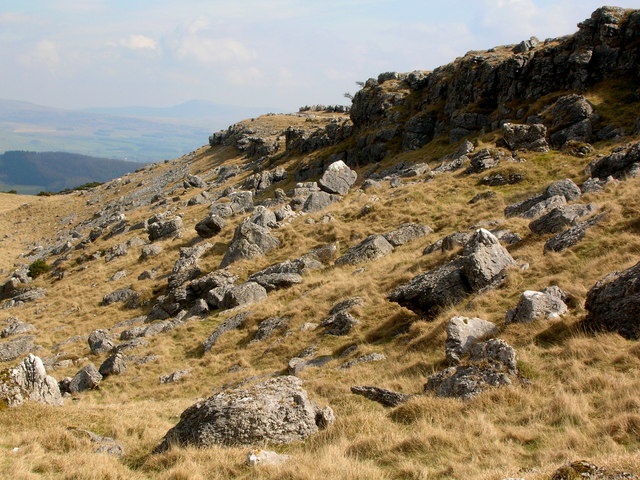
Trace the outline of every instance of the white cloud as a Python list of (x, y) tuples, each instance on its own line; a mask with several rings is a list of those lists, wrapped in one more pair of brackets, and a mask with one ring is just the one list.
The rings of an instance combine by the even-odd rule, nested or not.
[(187, 26), (188, 33), (195, 34), (201, 31), (206, 30), (209, 26), (209, 21), (206, 17), (200, 16)]
[(249, 86), (254, 85), (263, 80), (265, 76), (263, 72), (256, 67), (248, 67), (246, 68), (237, 68), (229, 70), (226, 72), (225, 76), (229, 82), (237, 86)]
[(245, 63), (255, 59), (256, 55), (253, 51), (237, 40), (232, 38), (209, 38), (189, 35), (180, 39), (176, 49), (176, 54), (178, 58), (185, 60), (192, 60), (199, 63), (215, 65), (234, 63)]
[(157, 43), (154, 39), (138, 34), (132, 34), (127, 37), (120, 40), (116, 42), (111, 42), (107, 44), (110, 46), (119, 46), (127, 48), (133, 50), (139, 50), (144, 49), (155, 50), (157, 47)]
[(49, 70), (53, 70), (60, 64), (61, 58), (57, 44), (50, 40), (42, 40), (36, 44), (33, 48), (26, 53), (20, 56), (19, 59), (23, 65), (30, 67), (39, 67), (43, 66)]

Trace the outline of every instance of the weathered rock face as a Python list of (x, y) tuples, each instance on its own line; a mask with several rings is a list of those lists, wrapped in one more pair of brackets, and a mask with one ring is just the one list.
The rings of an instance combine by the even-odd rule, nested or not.
[(609, 155), (595, 161), (590, 164), (590, 171), (593, 178), (604, 180), (611, 176), (617, 179), (622, 179), (627, 176), (635, 176), (640, 170), (640, 142), (626, 145), (617, 148)]
[(95, 330), (89, 335), (88, 340), (89, 348), (93, 354), (98, 354), (102, 353), (109, 352), (114, 346), (111, 336), (107, 330)]
[(473, 292), (499, 285), (504, 278), (506, 268), (513, 264), (514, 260), (493, 234), (484, 229), (480, 229), (472, 237), (464, 248), (461, 256), (433, 270), (421, 274), (415, 277), (407, 284), (396, 289), (389, 295), (389, 299), (428, 318), (434, 316), (442, 307), (457, 303)]
[(411, 399), (412, 395), (405, 394), (374, 386), (351, 386), (351, 392), (357, 395), (361, 395), (370, 400), (375, 401), (387, 407), (395, 407), (404, 403)]
[(622, 271), (614, 272), (597, 282), (592, 289), (588, 292), (585, 307), (588, 313), (583, 323), (586, 327), (598, 330), (605, 330), (618, 333), (628, 339), (640, 339), (640, 263)]
[(556, 318), (568, 311), (567, 306), (560, 297), (549, 293), (534, 291), (525, 291), (522, 294), (516, 307), (507, 312), (505, 322), (508, 323), (529, 323), (539, 319), (548, 318)]
[(490, 387), (505, 386), (512, 385), (518, 374), (516, 355), (515, 350), (501, 339), (493, 339), (486, 342), (475, 344), (470, 350), (465, 362), (459, 366), (448, 368), (430, 377), (425, 385), (425, 392), (432, 391), (438, 396), (469, 399)]
[(226, 222), (223, 218), (216, 215), (209, 215), (195, 225), (195, 229), (198, 235), (202, 238), (210, 238), (220, 233), (225, 226)]
[(383, 236), (394, 248), (416, 240), (434, 231), (429, 226), (412, 223), (406, 223), (401, 225), (394, 231), (384, 234)]
[(550, 149), (546, 139), (547, 128), (541, 124), (534, 124), (530, 125), (522, 124), (505, 123), (502, 128), (503, 130), (503, 139), (509, 149), (514, 150), (519, 150), (541, 152), (546, 152)]
[(271, 249), (276, 248), (280, 245), (280, 241), (272, 235), (269, 228), (258, 225), (252, 222), (250, 218), (246, 218), (236, 229), (233, 238), (221, 263), (221, 269), (238, 260), (252, 258), (263, 255)]
[(551, 118), (550, 127), (553, 132), (550, 137), (551, 144), (556, 148), (560, 148), (570, 141), (584, 142), (588, 142), (591, 138), (593, 131), (593, 124), (598, 120), (592, 105), (584, 96), (572, 94), (560, 97), (560, 98), (541, 113), (541, 116), (546, 116)]
[(29, 332), (35, 330), (35, 327), (31, 324), (21, 322), (16, 319), (0, 331), (0, 338), (5, 338), (11, 336), (18, 335)]
[(585, 221), (579, 223), (565, 231), (557, 234), (547, 241), (544, 246), (544, 252), (551, 251), (560, 252), (575, 245), (585, 237), (587, 230), (597, 225), (606, 218), (606, 214), (602, 214), (592, 217)]
[(477, 342), (497, 332), (497, 328), (493, 323), (477, 318), (470, 318), (459, 316), (455, 316), (448, 321), (446, 328), (447, 338), (445, 346), (446, 357), (449, 364), (455, 364), (459, 363), (463, 355)]
[(29, 354), (18, 367), (6, 370), (0, 373), (0, 406), (3, 402), (9, 407), (15, 407), (20, 405), (26, 401), (33, 401), (45, 404), (54, 405), (62, 405), (63, 401), (57, 381), (52, 377), (47, 375), (42, 361), (39, 357)]
[(577, 223), (579, 219), (595, 211), (597, 207), (593, 204), (574, 204), (570, 205), (565, 205), (555, 208), (546, 214), (531, 222), (529, 225), (530, 230), (537, 235), (541, 235), (551, 233), (557, 233)]
[(0, 343), (0, 361), (11, 361), (30, 351), (34, 348), (34, 336), (23, 336), (10, 341)]
[(292, 375), (272, 379), (241, 390), (229, 390), (213, 396), (190, 407), (182, 413), (179, 423), (167, 432), (161, 444), (155, 450), (160, 453), (173, 445), (187, 445), (201, 447), (220, 445), (234, 446), (243, 445), (261, 445), (266, 443), (283, 444), (303, 440), (333, 422), (333, 413), (329, 407), (320, 408), (311, 401), (302, 386), (302, 381)]
[(106, 377), (110, 375), (117, 375), (125, 372), (127, 368), (126, 358), (124, 354), (119, 352), (112, 355), (105, 360), (99, 368), (99, 372), (102, 377)]
[(335, 265), (343, 265), (348, 264), (353, 265), (380, 258), (392, 252), (394, 247), (381, 235), (371, 235), (357, 245), (351, 248), (342, 256), (336, 260)]
[(319, 187), (323, 190), (331, 194), (336, 194), (343, 195), (347, 194), (357, 179), (357, 173), (346, 165), (343, 161), (339, 160), (329, 165), (318, 182)]
[(154, 241), (174, 237), (181, 238), (183, 230), (183, 223), (181, 217), (176, 217), (167, 221), (159, 221), (149, 224), (147, 228), (148, 236), (150, 241)]
[[(639, 47), (638, 11), (629, 12), (617, 7), (604, 7), (595, 11), (590, 18), (580, 24), (576, 34), (546, 42), (528, 44), (509, 52), (499, 48), (484, 52), (474, 51), (429, 73), (401, 75), (394, 78), (368, 82), (354, 97), (350, 114), (354, 124), (354, 146), (347, 153), (347, 163), (353, 165), (380, 161), (396, 145), (401, 144), (404, 149), (417, 149), (440, 135), (448, 135), (451, 143), (486, 128), (496, 129), (504, 121), (520, 118), (526, 112), (519, 112), (513, 105), (529, 99), (537, 99), (555, 91), (583, 90), (603, 80), (617, 78), (638, 79)], [(525, 123), (544, 124), (549, 130), (551, 142), (557, 148), (572, 140), (589, 141), (598, 118), (591, 105), (580, 95), (568, 95), (559, 99), (532, 118)], [(477, 106), (483, 106), (483, 113), (477, 113)]]
[(77, 393), (88, 390), (95, 389), (103, 378), (93, 364), (89, 364), (78, 372), (71, 380), (68, 385), (68, 389), (69, 393)]

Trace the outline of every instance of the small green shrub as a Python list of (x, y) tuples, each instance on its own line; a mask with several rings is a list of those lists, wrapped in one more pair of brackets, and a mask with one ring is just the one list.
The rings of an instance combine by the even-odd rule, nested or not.
[(38, 259), (31, 264), (28, 269), (28, 275), (32, 278), (36, 278), (41, 275), (50, 271), (51, 267), (43, 259)]

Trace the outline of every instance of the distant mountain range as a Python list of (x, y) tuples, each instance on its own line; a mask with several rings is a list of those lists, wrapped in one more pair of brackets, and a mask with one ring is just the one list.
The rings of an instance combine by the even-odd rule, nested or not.
[(73, 188), (91, 182), (105, 182), (140, 168), (140, 163), (93, 157), (71, 153), (57, 152), (8, 151), (0, 155), (0, 191), (14, 190), (22, 194), (30, 194), (45, 191), (55, 192), (68, 188)]
[(210, 134), (246, 117), (267, 113), (266, 109), (251, 109), (239, 107), (222, 106), (206, 101), (196, 100), (165, 108), (140, 107), (96, 108), (81, 110), (67, 110), (47, 107), (24, 102), (0, 99), (0, 152), (11, 150), (46, 151), (63, 151), (93, 156), (140, 162), (149, 162), (175, 158), (187, 153), (207, 143)]

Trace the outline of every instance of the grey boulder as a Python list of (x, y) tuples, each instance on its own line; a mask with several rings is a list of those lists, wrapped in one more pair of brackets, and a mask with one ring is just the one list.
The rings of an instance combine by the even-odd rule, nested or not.
[(234, 236), (224, 256), (220, 267), (223, 268), (241, 259), (249, 259), (264, 255), (267, 252), (280, 246), (280, 241), (272, 235), (269, 228), (258, 225), (252, 222), (250, 218), (246, 218), (238, 226), (234, 232)]
[(26, 401), (32, 401), (44, 404), (58, 406), (63, 404), (63, 400), (61, 394), (57, 381), (52, 377), (47, 375), (42, 361), (39, 357), (29, 354), (19, 366), (6, 370), (0, 379), (0, 407), (3, 403), (9, 407), (15, 407), (20, 405)]
[(461, 316), (455, 316), (450, 319), (446, 326), (447, 337), (445, 347), (446, 358), (449, 364), (455, 364), (459, 363), (462, 357), (474, 344), (483, 339), (496, 333), (497, 329), (493, 323), (477, 318), (469, 318)]
[(640, 339), (640, 262), (627, 269), (611, 273), (599, 281), (589, 290), (585, 303), (585, 308), (588, 313), (582, 324), (587, 328), (595, 330), (603, 330), (617, 333), (625, 338), (636, 340)]
[(549, 146), (546, 139), (547, 128), (542, 124), (521, 124), (505, 123), (502, 128), (503, 132), (503, 139), (510, 150), (519, 150), (541, 152), (545, 152), (549, 151)]
[(382, 235), (371, 235), (357, 245), (347, 250), (344, 255), (339, 258), (335, 261), (335, 265), (343, 265), (348, 264), (353, 265), (380, 258), (392, 252), (394, 247)]
[(230, 446), (276, 444), (285, 444), (303, 440), (331, 424), (335, 418), (333, 412), (329, 407), (321, 408), (309, 399), (307, 392), (302, 387), (302, 380), (292, 376), (284, 376), (268, 380), (245, 389), (227, 390), (195, 404), (183, 412), (177, 425), (168, 431), (160, 445), (156, 448), (156, 452), (166, 451), (171, 445), (202, 447), (218, 445)]
[(318, 182), (319, 187), (323, 190), (331, 194), (346, 195), (357, 179), (357, 173), (346, 165), (341, 159), (329, 165)]
[(505, 323), (530, 323), (536, 320), (544, 318), (556, 318), (568, 311), (567, 307), (563, 300), (559, 296), (548, 293), (536, 291), (524, 291), (521, 295), (517, 306), (506, 313)]

